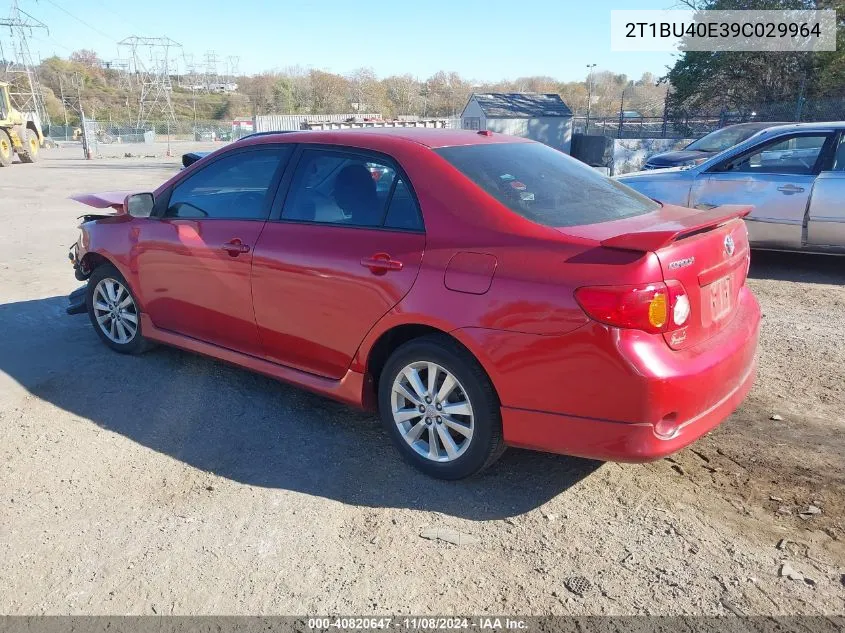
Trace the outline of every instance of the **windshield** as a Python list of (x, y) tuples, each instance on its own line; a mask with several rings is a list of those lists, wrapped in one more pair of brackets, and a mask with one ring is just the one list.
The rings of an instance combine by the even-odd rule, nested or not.
[(685, 149), (707, 152), (720, 152), (734, 146), (760, 131), (763, 127), (727, 127), (715, 131), (708, 134), (687, 146)]
[(541, 143), (502, 143), (498, 144), (440, 148), (434, 150), (490, 195), (516, 213), (539, 224), (557, 227), (571, 226), (604, 222), (646, 213), (658, 209), (660, 205), (623, 184), (604, 176), (591, 167)]

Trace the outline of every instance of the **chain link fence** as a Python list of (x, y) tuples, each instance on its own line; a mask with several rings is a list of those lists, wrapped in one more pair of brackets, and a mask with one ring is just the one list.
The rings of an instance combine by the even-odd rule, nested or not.
[(724, 126), (747, 122), (768, 122), (777, 123), (837, 121), (845, 120), (845, 99), (824, 99), (763, 103), (753, 109), (742, 111), (723, 111), (715, 113), (689, 113), (669, 112), (661, 116), (641, 116), (638, 111), (621, 110), (617, 115), (597, 117), (576, 116), (573, 120), (574, 133), (602, 135), (618, 139), (697, 138)]
[[(138, 125), (136, 121), (96, 120), (85, 120), (85, 128), (89, 141), (97, 144), (143, 143), (192, 141), (207, 142), (221, 141), (226, 142), (237, 139), (252, 132), (250, 127), (237, 125), (232, 121), (208, 120), (154, 121)], [(83, 129), (81, 125), (50, 125), (44, 131), (46, 136), (55, 141), (82, 141)]]

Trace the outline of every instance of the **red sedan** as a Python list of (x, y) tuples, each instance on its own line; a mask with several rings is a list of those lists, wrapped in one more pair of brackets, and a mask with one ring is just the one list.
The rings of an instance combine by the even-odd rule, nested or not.
[(389, 434), (406, 460), (432, 476), (454, 479), (474, 474), (493, 463), (508, 445), (607, 460), (648, 461), (679, 450), (719, 424), (738, 406), (753, 384), (760, 312), (745, 282), (750, 259), (743, 207), (720, 207), (704, 211), (661, 205), (542, 143), (486, 132), (409, 129), (267, 134), (227, 145), (180, 172), (152, 193), (116, 192), (76, 196), (79, 201), (116, 212), (86, 216), (70, 256), (79, 279), (88, 280), (84, 304), (98, 336), (115, 351), (139, 354), (152, 342), (168, 344), (231, 362), (356, 406), (377, 409)]

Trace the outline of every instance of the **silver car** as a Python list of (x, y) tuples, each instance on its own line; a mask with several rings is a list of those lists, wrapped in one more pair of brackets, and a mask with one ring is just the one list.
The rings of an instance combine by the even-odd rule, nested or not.
[(845, 254), (845, 122), (782, 125), (767, 129), (695, 166), (639, 172), (617, 176), (619, 181), (658, 201), (703, 209), (707, 209), (724, 204), (747, 204), (755, 207), (746, 220), (752, 248)]

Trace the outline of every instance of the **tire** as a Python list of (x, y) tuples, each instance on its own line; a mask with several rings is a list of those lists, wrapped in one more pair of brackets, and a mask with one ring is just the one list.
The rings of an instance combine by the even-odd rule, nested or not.
[(37, 161), (39, 155), (40, 147), (37, 135), (30, 128), (24, 128), (21, 138), (22, 145), (21, 148), (17, 150), (18, 155), (22, 163), (33, 163)]
[(13, 154), (13, 148), (12, 143), (7, 131), (3, 129), (0, 129), (0, 167), (5, 167), (11, 165)]
[(101, 340), (114, 351), (125, 354), (139, 354), (145, 352), (151, 346), (149, 341), (143, 337), (142, 333), (137, 299), (124, 278), (112, 264), (103, 264), (95, 269), (89, 278), (86, 293), (86, 306), (91, 323)]
[[(387, 431), (403, 458), (412, 465), (431, 477), (449, 480), (462, 479), (479, 473), (495, 462), (505, 450), (501, 421), (500, 404), (492, 384), (478, 361), (454, 340), (444, 335), (429, 335), (407, 342), (396, 349), (387, 361), (380, 375), (378, 396), (380, 416)], [(416, 375), (418, 385), (415, 390), (407, 374)], [(432, 366), (435, 379), (433, 390), (428, 383)], [(454, 386), (447, 390), (448, 376), (453, 380)], [(421, 389), (426, 395), (418, 396)], [(432, 437), (436, 446), (432, 450)]]

